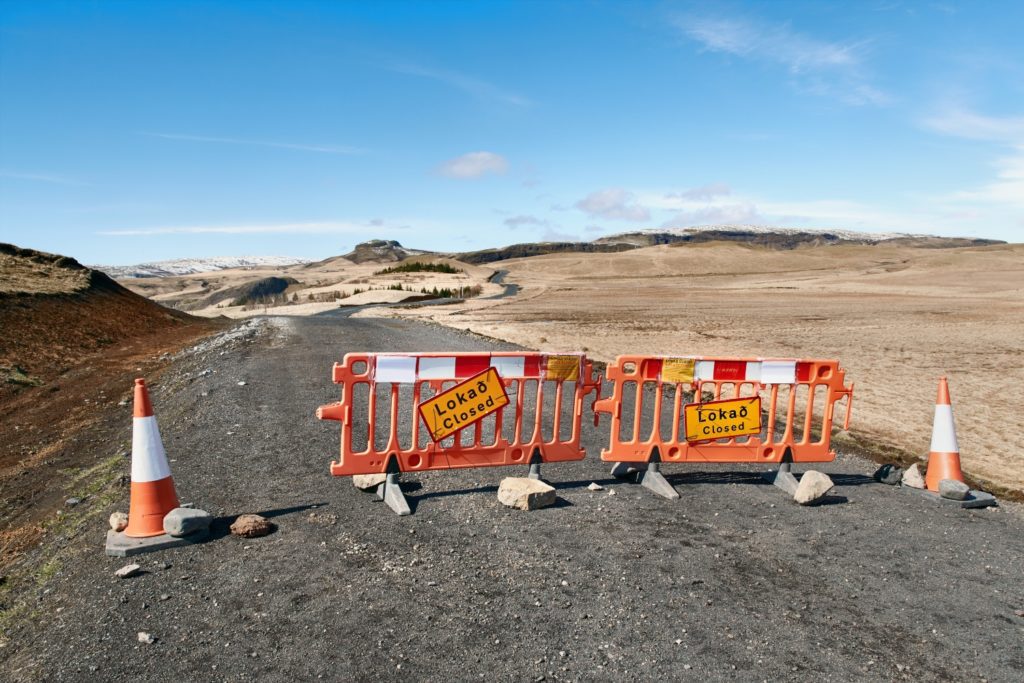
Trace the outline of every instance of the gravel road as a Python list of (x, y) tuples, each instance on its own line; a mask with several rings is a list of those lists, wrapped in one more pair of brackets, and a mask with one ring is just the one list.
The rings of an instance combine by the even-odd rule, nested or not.
[[(401, 518), (327, 469), (338, 448), (338, 425), (313, 418), (316, 406), (338, 399), (329, 368), (348, 351), (488, 350), (511, 347), (450, 329), (397, 320), (353, 319), (337, 313), (313, 318), (268, 320), (257, 342), (223, 354), (214, 347), (181, 358), (153, 388), (153, 401), (181, 499), (218, 515), (212, 538), (204, 545), (141, 556), (144, 574), (127, 580), (113, 575), (127, 561), (103, 556), (100, 521), (68, 541), (74, 553), (35, 598), (33, 617), (14, 625), (0, 654), (0, 678), (6, 680), (139, 681), (452, 680), (735, 680), (739, 681), (976, 680), (1020, 682), (1024, 668), (1024, 519), (1018, 505), (974, 511), (941, 507), (919, 496), (872, 482), (873, 463), (847, 456), (823, 467), (838, 483), (828, 505), (800, 508), (746, 466), (665, 467), (682, 498), (666, 502), (634, 484), (612, 480), (598, 457), (608, 424), (584, 429), (588, 460), (544, 467), (545, 477), (558, 487), (559, 505), (528, 513), (503, 508), (494, 495), (500, 477), (526, 472), (495, 468), (431, 473), (403, 479), (415, 514)], [(269, 537), (245, 540), (226, 534), (231, 519), (248, 511), (270, 516), (279, 528)], [(137, 641), (140, 630), (156, 637), (152, 645)], [(130, 406), (125, 409), (125, 442), (130, 439)], [(595, 480), (607, 490), (587, 490)]]

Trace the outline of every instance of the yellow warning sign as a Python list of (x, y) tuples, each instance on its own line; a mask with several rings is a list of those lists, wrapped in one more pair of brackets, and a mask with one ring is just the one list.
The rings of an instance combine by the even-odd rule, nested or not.
[(747, 397), (745, 398), (689, 404), (684, 407), (685, 430), (687, 442), (728, 438), (746, 435), (759, 434), (762, 428), (761, 401), (760, 397)]
[(509, 402), (500, 378), (495, 368), (491, 367), (469, 379), (419, 404), (418, 409), (433, 441), (438, 442), (458, 431), (505, 407)]
[(665, 358), (662, 365), (661, 378), (661, 382), (678, 383), (692, 383), (694, 377), (695, 359), (677, 358)]
[(545, 379), (550, 380), (563, 380), (576, 381), (579, 377), (580, 359), (578, 356), (566, 355), (551, 355), (547, 357)]

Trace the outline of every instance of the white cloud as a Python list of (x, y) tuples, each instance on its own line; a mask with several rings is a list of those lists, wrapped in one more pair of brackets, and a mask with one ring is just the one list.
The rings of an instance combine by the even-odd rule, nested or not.
[(478, 151), (465, 154), (445, 162), (438, 167), (438, 172), (447, 177), (462, 179), (476, 179), (488, 174), (504, 174), (508, 169), (508, 161), (501, 155), (484, 151)]
[(505, 90), (483, 80), (454, 71), (426, 67), (414, 64), (398, 64), (386, 67), (390, 70), (399, 73), (416, 76), (433, 80), (446, 84), (483, 99), (490, 99), (517, 106), (528, 106), (533, 103), (527, 98)]
[(924, 125), (931, 130), (948, 135), (970, 139), (995, 141), (1024, 144), (1024, 117), (994, 117), (982, 115), (959, 107), (951, 107), (923, 120)]
[(881, 105), (889, 102), (888, 94), (869, 84), (863, 73), (864, 53), (867, 42), (831, 42), (817, 39), (794, 31), (788, 24), (776, 24), (736, 18), (681, 16), (674, 19), (676, 27), (706, 50), (776, 64), (782, 67), (790, 74), (796, 87), (806, 92), (835, 98), (852, 105)]
[(631, 192), (621, 188), (607, 188), (592, 193), (575, 204), (576, 208), (592, 216), (609, 219), (639, 222), (650, 220), (650, 213), (648, 209), (637, 203), (636, 198)]
[[(373, 220), (369, 224), (350, 222), (319, 222), (264, 224), (219, 225), (174, 226), (101, 231), (95, 234), (107, 236), (141, 236), (187, 234), (339, 234), (365, 232), (370, 229), (384, 227), (379, 223)], [(408, 226), (393, 225), (389, 229), (403, 229)]]
[(668, 228), (689, 227), (697, 225), (722, 224), (762, 224), (768, 222), (753, 203), (740, 203), (716, 206), (710, 206), (690, 211), (680, 212), (664, 223), (662, 227)]
[(292, 143), (208, 136), (151, 132), (144, 132), (140, 135), (173, 140), (253, 146), (257, 146), (323, 153), (346, 155), (363, 154), (365, 150), (349, 146), (300, 144)]

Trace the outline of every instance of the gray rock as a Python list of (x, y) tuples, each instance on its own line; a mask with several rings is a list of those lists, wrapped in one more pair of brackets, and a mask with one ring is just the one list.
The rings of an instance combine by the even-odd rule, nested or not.
[(352, 478), (353, 485), (357, 488), (363, 491), (376, 491), (377, 487), (386, 481), (387, 474), (368, 474), (364, 475), (354, 475)]
[(157, 639), (149, 633), (140, 631), (137, 635), (138, 642), (146, 644), (153, 644)]
[(595, 483), (597, 482), (593, 482), (588, 485), (588, 490), (593, 491), (600, 491), (604, 489), (604, 487), (599, 484)]
[(498, 500), (505, 506), (523, 510), (534, 510), (549, 506), (556, 502), (556, 493), (554, 488), (542, 481), (523, 477), (507, 477), (500, 482), (498, 493)]
[(122, 579), (129, 578), (138, 574), (141, 570), (141, 566), (137, 564), (129, 564), (115, 571), (115, 576)]
[(65, 500), (65, 505), (71, 507), (78, 505), (81, 501), (78, 497), (72, 497)]
[(905, 470), (902, 477), (901, 484), (908, 487), (920, 489), (925, 489), (925, 480), (920, 470), (919, 464), (915, 463)]
[(833, 488), (834, 484), (830, 477), (823, 473), (813, 470), (808, 470), (801, 477), (796, 491), (794, 495), (794, 500), (801, 505), (809, 505), (819, 501)]
[(266, 536), (274, 531), (275, 525), (259, 515), (253, 514), (242, 514), (231, 525), (230, 530), (233, 535), (241, 536), (247, 538), (252, 538)]
[(903, 468), (892, 464), (884, 464), (876, 470), (872, 477), (877, 481), (889, 485), (898, 485), (902, 480), (904, 472)]
[(943, 479), (939, 482), (938, 491), (940, 496), (948, 499), (960, 501), (965, 500), (969, 494), (970, 488), (964, 483), (956, 480), (948, 479)]
[(122, 531), (128, 526), (128, 517), (127, 513), (118, 511), (111, 514), (109, 518), (109, 524), (111, 529), (118, 532)]
[(192, 508), (179, 507), (172, 510), (164, 516), (163, 525), (165, 533), (173, 537), (183, 537), (193, 533), (207, 530), (212, 522), (212, 516), (205, 511)]

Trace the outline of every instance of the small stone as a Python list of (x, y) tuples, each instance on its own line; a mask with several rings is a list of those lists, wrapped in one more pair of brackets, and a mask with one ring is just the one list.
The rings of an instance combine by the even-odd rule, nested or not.
[(65, 500), (65, 505), (71, 507), (78, 505), (82, 500), (76, 497), (72, 497)]
[(111, 529), (118, 532), (122, 531), (128, 526), (128, 516), (126, 513), (118, 511), (111, 514), (109, 518), (109, 524)]
[(919, 464), (915, 463), (905, 470), (902, 477), (901, 484), (908, 487), (920, 489), (925, 489), (925, 482), (924, 477), (921, 472)]
[(611, 496), (617, 495), (615, 490), (613, 489), (609, 489), (608, 491), (608, 495)]
[(136, 576), (141, 570), (141, 566), (138, 564), (128, 564), (115, 571), (115, 576), (122, 579)]
[(380, 474), (375, 474), (353, 475), (352, 482), (355, 487), (363, 491), (367, 491), (371, 492), (375, 491), (380, 484), (385, 483), (387, 475), (382, 473)]
[(534, 510), (549, 506), (556, 502), (556, 496), (555, 489), (542, 481), (523, 477), (506, 477), (500, 483), (498, 493), (498, 500), (505, 506), (523, 510)]
[(238, 381), (237, 384), (239, 386), (246, 386), (247, 384), (247, 382), (243, 381)]
[(966, 499), (971, 489), (964, 483), (960, 481), (949, 479), (942, 479), (939, 483), (938, 490), (941, 497), (953, 500), (961, 501)]
[(593, 482), (588, 485), (588, 490), (593, 491), (599, 491), (604, 490), (604, 487), (599, 484), (595, 483), (597, 482)]
[(903, 478), (904, 470), (896, 465), (890, 464), (884, 464), (876, 470), (872, 477), (877, 481), (889, 485), (898, 485)]
[(164, 532), (173, 537), (183, 537), (194, 533), (206, 531), (212, 522), (212, 516), (205, 511), (192, 508), (178, 507), (166, 514), (163, 520)]
[(834, 486), (833, 481), (826, 474), (813, 470), (808, 470), (802, 475), (798, 486), (794, 496), (794, 500), (801, 505), (808, 505), (820, 501)]
[(140, 643), (151, 644), (155, 642), (156, 638), (148, 632), (144, 632), (140, 631), (137, 635), (137, 638)]
[(230, 528), (231, 534), (247, 538), (252, 538), (266, 536), (274, 531), (275, 525), (259, 515), (253, 514), (242, 514), (232, 524)]
[(170, 599), (170, 595), (168, 594), (161, 594), (159, 598), (161, 602), (162, 601), (166, 601), (166, 600)]

